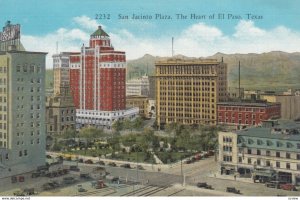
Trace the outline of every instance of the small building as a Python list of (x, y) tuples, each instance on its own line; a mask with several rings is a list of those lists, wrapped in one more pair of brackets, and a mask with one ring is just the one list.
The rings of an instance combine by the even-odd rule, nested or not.
[(139, 115), (142, 117), (148, 118), (149, 116), (148, 103), (149, 105), (148, 98), (146, 96), (130, 95), (131, 96), (126, 96), (126, 107), (138, 107), (139, 109)]
[(139, 96), (148, 96), (149, 94), (149, 81), (148, 76), (142, 76), (142, 77), (135, 79), (128, 80), (126, 83), (126, 96), (138, 95)]
[(224, 125), (234, 127), (240, 129), (250, 126), (256, 126), (260, 124), (263, 120), (274, 119), (280, 119), (280, 110), (281, 106), (280, 103), (255, 102), (221, 102), (217, 104), (218, 120), (218, 125)]
[[(241, 176), (254, 178), (257, 176), (263, 176), (267, 178), (267, 180), (276, 180), (300, 185), (300, 176), (299, 172), (300, 168), (300, 123), (292, 121), (279, 121), (272, 120), (263, 123), (262, 127), (255, 127), (238, 131), (224, 132), (218, 132), (219, 158), (220, 170), (222, 174), (234, 174), (238, 173)], [(274, 171), (276, 172), (274, 176)]]
[(230, 87), (228, 87), (228, 97), (230, 100), (239, 99), (244, 99), (244, 88)]
[[(61, 93), (58, 94), (47, 98), (46, 107), (46, 130), (47, 136), (50, 136), (56, 134), (62, 134), (68, 129), (75, 129), (76, 119), (76, 110), (71, 94), (70, 96), (69, 87), (67, 86), (61, 86), (60, 89)], [(65, 92), (62, 92), (64, 87)]]

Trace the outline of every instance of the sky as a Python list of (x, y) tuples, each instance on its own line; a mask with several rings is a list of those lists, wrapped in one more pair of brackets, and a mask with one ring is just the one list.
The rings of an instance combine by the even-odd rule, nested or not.
[[(0, 0), (0, 26), (3, 26), (8, 19), (14, 24), (21, 23), (21, 41), (27, 50), (48, 52), (47, 59), (47, 68), (52, 68), (52, 55), (56, 53), (56, 43), (58, 43), (58, 52), (65, 51), (78, 51), (83, 43), (87, 44), (91, 33), (92, 34), (100, 24), (109, 35), (116, 50), (126, 51), (127, 59), (135, 59), (147, 54), (158, 56), (172, 56), (172, 37), (174, 37), (174, 54), (182, 54), (187, 56), (200, 57), (209, 56), (219, 52), (230, 54), (235, 53), (260, 53), (272, 51), (300, 52), (300, 1), (296, 0), (254, 0), (250, 1), (228, 0), (153, 0), (149, 1), (135, 0), (28, 0)], [(146, 19), (137, 19), (142, 16)], [(137, 17), (132, 19), (133, 15)]]

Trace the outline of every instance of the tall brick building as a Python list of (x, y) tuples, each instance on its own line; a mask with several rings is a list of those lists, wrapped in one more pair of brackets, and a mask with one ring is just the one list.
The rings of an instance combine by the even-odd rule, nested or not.
[(97, 30), (90, 36), (89, 47), (82, 46), (80, 52), (71, 54), (70, 57), (70, 81), (71, 93), (73, 97), (76, 108), (76, 122), (81, 125), (89, 124), (92, 125), (110, 127), (113, 122), (118, 119), (122, 119), (125, 117), (134, 117), (138, 112), (138, 108), (126, 109), (126, 89), (125, 85), (126, 81), (126, 56), (124, 51), (115, 51), (111, 43), (109, 35), (99, 26)]

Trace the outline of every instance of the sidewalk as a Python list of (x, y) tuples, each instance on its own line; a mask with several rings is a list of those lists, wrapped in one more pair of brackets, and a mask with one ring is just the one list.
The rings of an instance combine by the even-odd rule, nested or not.
[(226, 180), (236, 181), (240, 182), (253, 183), (253, 182), (252, 178), (246, 178), (240, 177), (236, 177), (236, 178), (235, 180), (234, 176), (230, 175), (222, 175), (218, 173), (211, 173), (213, 174), (209, 174), (208, 177), (213, 178), (221, 179)]

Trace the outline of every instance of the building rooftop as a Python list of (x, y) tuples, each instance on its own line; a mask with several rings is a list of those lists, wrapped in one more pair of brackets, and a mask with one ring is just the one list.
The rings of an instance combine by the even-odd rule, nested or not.
[(189, 64), (193, 65), (198, 64), (218, 64), (222, 62), (215, 60), (217, 59), (199, 59), (201, 58), (195, 59), (190, 59), (172, 58), (168, 58), (170, 59), (165, 59), (159, 60), (155, 62), (155, 65), (169, 65), (171, 64), (176, 65), (180, 65), (184, 64), (185, 65)]
[(93, 36), (104, 36), (109, 37), (109, 35), (103, 30), (101, 26), (98, 26), (98, 29), (92, 34), (90, 35)]
[(217, 103), (217, 105), (230, 106), (242, 106), (257, 107), (265, 107), (275, 105), (281, 104), (279, 103), (262, 102), (240, 102), (236, 101), (238, 102), (221, 102)]
[(272, 127), (257, 127), (245, 129), (237, 131), (235, 132), (239, 135), (244, 136), (254, 137), (265, 138), (288, 140), (300, 141), (300, 122), (288, 121), (280, 121), (279, 124), (275, 125)]

